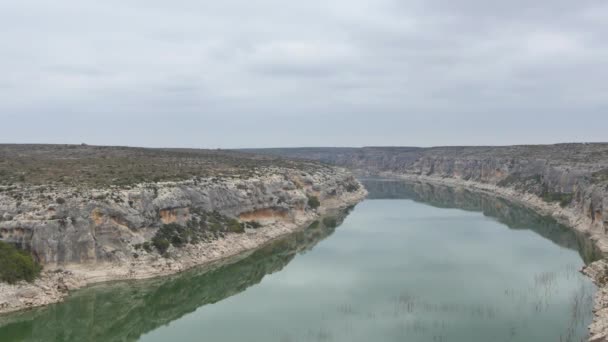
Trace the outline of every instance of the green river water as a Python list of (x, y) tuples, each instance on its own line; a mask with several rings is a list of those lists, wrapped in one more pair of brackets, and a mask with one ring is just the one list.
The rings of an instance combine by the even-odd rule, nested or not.
[(0, 341), (197, 341), (220, 342), (274, 341), (281, 342), (312, 341), (450, 341), (459, 342), (488, 341), (585, 341), (591, 316), (594, 285), (577, 271), (596, 256), (587, 242), (553, 220), (541, 217), (526, 209), (492, 197), (444, 187), (383, 180), (366, 180), (370, 197), (338, 220), (338, 228), (320, 223), (223, 266), (194, 270), (170, 277), (141, 281), (104, 284), (77, 291), (63, 303), (22, 313), (0, 316)]

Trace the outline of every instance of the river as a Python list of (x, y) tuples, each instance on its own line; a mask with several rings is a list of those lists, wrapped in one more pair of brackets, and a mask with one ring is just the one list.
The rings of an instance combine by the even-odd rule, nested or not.
[(22, 313), (0, 316), (0, 341), (208, 341), (219, 342), (270, 341), (285, 342), (308, 341), (452, 341), (457, 342), (486, 341), (584, 341), (587, 337), (587, 325), (591, 322), (594, 285), (577, 271), (586, 263), (594, 260), (596, 254), (587, 241), (551, 219), (542, 217), (525, 208), (490, 196), (428, 184), (383, 180), (365, 180), (370, 196), (347, 214), (313, 224), (305, 230), (227, 263), (159, 279), (102, 284), (77, 291), (62, 303)]

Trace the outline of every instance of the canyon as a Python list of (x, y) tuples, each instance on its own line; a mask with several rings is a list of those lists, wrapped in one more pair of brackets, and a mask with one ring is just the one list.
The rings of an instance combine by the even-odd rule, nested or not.
[[(113, 280), (140, 279), (176, 273), (200, 265), (218, 261), (259, 247), (277, 238), (303, 228), (332, 211), (344, 210), (364, 198), (367, 193), (356, 179), (344, 169), (307, 162), (293, 162), (220, 151), (189, 150), (184, 151), (87, 146), (5, 145), (0, 147), (0, 173), (4, 176), (0, 188), (0, 240), (29, 252), (44, 268), (40, 278), (32, 283), (0, 284), (0, 312), (9, 312), (62, 301), (71, 291), (93, 283)], [(308, 203), (314, 197), (319, 204), (312, 206)]]
[(595, 297), (594, 321), (590, 327), (591, 341), (608, 341), (608, 264), (605, 258), (608, 254), (608, 143), (581, 143), (577, 144), (459, 147), (434, 147), (430, 148), (408, 147), (319, 148), (296, 148), (250, 149), (241, 151), (308, 160), (312, 160), (348, 168), (361, 177), (372, 176), (391, 177), (471, 189), (501, 197), (528, 206), (543, 215), (550, 216), (581, 233), (594, 244), (602, 257), (585, 267), (582, 271), (591, 277), (599, 288)]

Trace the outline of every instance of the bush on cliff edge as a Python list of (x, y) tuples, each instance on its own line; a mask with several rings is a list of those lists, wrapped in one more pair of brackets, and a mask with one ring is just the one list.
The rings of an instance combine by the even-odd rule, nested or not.
[(312, 195), (308, 195), (308, 206), (314, 209), (318, 208), (320, 206), (320, 202), (318, 198), (318, 197)]
[(41, 270), (41, 266), (29, 254), (14, 247), (13, 245), (0, 241), (0, 281), (12, 284), (22, 280), (32, 282), (39, 274)]

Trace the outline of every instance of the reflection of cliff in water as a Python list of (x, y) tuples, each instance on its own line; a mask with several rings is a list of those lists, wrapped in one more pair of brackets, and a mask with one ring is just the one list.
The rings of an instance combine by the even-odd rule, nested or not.
[[(145, 333), (167, 324), (207, 304), (215, 303), (245, 290), (249, 287), (259, 283), (266, 275), (279, 271), (289, 263), (297, 254), (310, 249), (335, 231), (335, 226), (326, 226), (321, 222), (315, 222), (308, 228), (282, 239), (272, 242), (248, 256), (228, 265), (194, 270), (168, 277), (147, 280), (98, 285), (75, 292), (66, 302), (20, 314), (0, 317), (0, 340), (5, 341), (134, 341)], [(347, 211), (336, 216), (338, 225), (346, 217)]]
[(419, 182), (383, 179), (366, 179), (362, 181), (369, 193), (368, 199), (409, 199), (441, 208), (455, 208), (470, 211), (478, 211), (489, 217), (495, 218), (512, 229), (529, 229), (560, 246), (578, 251), (584, 261), (588, 263), (599, 258), (600, 254), (588, 239), (550, 217), (541, 216), (532, 210), (500, 198), (477, 192), (469, 191), (465, 189)]

